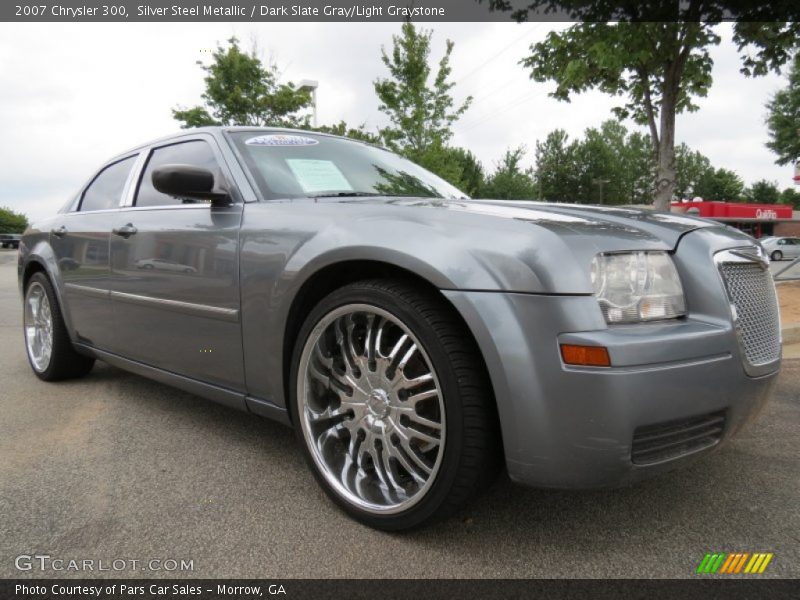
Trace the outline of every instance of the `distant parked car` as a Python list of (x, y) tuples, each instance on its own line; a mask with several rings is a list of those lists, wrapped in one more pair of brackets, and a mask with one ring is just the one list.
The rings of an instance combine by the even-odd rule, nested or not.
[(784, 259), (792, 259), (800, 256), (800, 238), (790, 237), (771, 237), (760, 240), (762, 245), (771, 259), (777, 261)]
[(180, 272), (189, 273), (196, 273), (197, 269), (192, 266), (158, 258), (154, 258), (150, 259), (142, 259), (135, 262), (137, 269), (153, 270), (154, 269), (159, 270)]
[(2, 245), (2, 248), (18, 248), (20, 243), (21, 235), (17, 234), (0, 234), (0, 245)]

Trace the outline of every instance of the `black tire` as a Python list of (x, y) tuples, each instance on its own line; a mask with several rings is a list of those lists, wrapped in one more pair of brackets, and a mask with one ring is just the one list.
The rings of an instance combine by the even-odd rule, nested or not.
[(90, 372), (96, 360), (76, 352), (69, 337), (55, 292), (47, 276), (40, 272), (34, 274), (26, 284), (25, 293), (25, 299), (32, 285), (39, 284), (43, 288), (49, 302), (52, 319), (52, 348), (49, 364), (42, 370), (37, 369), (27, 351), (27, 336), (23, 333), (28, 358), (35, 375), (45, 381), (55, 381), (81, 377)]
[(771, 255), (771, 260), (776, 261), (778, 261), (782, 260), (783, 256), (782, 252), (778, 250), (775, 250)]
[[(499, 424), (493, 394), (485, 367), (476, 344), (455, 312), (437, 293), (399, 280), (379, 279), (359, 282), (345, 286), (325, 297), (310, 313), (302, 327), (296, 341), (290, 370), (291, 416), (307, 462), (319, 483), (331, 499), (353, 518), (373, 528), (394, 531), (413, 528), (423, 523), (444, 518), (451, 515), (489, 485), (502, 470)], [(438, 378), (445, 409), (446, 434), (440, 465), (430, 486), (415, 504), (403, 511), (392, 514), (378, 514), (365, 510), (348, 500), (335, 490), (316, 464), (301, 430), (300, 400), (298, 394), (300, 359), (308, 339), (317, 324), (335, 309), (351, 304), (366, 304), (390, 313), (404, 323), (420, 343), (431, 362)]]

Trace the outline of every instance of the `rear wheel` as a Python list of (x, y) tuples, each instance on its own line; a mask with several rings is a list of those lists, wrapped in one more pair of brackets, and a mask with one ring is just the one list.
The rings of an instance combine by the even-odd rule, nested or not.
[(351, 284), (329, 295), (312, 311), (301, 330), (293, 361), (292, 416), (307, 459), (322, 487), (345, 511), (367, 525), (388, 530), (406, 529), (453, 512), (493, 479), (499, 470), (498, 430), (491, 391), (475, 343), (441, 298), (403, 283), (385, 279)]
[(42, 380), (53, 381), (83, 376), (90, 371), (94, 363), (94, 359), (77, 353), (74, 349), (66, 329), (58, 302), (49, 279), (42, 273), (35, 273), (28, 282), (25, 290), (23, 319), (25, 343), (29, 362), (35, 374)]
[(771, 259), (774, 261), (778, 261), (782, 260), (783, 256), (782, 252), (778, 250), (775, 250), (771, 255)]

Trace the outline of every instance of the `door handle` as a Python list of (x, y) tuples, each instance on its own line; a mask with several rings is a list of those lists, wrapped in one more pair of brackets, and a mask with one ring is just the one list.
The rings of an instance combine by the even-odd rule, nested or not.
[(137, 228), (130, 223), (125, 225), (117, 228), (113, 228), (112, 231), (113, 234), (120, 236), (124, 238), (127, 238), (137, 233)]
[(66, 235), (67, 231), (66, 227), (62, 225), (63, 226), (61, 226), (57, 228), (51, 229), (51, 234), (55, 235), (55, 236), (60, 238)]

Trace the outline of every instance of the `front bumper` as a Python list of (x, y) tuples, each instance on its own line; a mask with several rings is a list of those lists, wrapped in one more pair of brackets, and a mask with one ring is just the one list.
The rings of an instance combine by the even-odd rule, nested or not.
[[(723, 288), (710, 258), (719, 246), (732, 243), (725, 235), (697, 232), (687, 236), (675, 258), (681, 274), (690, 309), (688, 317), (670, 322), (607, 327), (594, 297), (458, 291), (444, 292), (469, 325), (484, 355), (496, 396), (508, 470), (512, 480), (537, 487), (588, 488), (621, 486), (674, 467), (730, 438), (766, 404), (776, 380), (779, 363), (767, 374), (757, 378), (746, 375)], [(718, 438), (712, 443), (643, 465), (632, 460), (633, 439), (637, 429), (713, 414), (724, 415), (724, 425)], [(572, 367), (561, 362), (559, 343), (606, 346), (611, 358), (612, 368)], [(684, 264), (691, 255), (693, 265)]]

